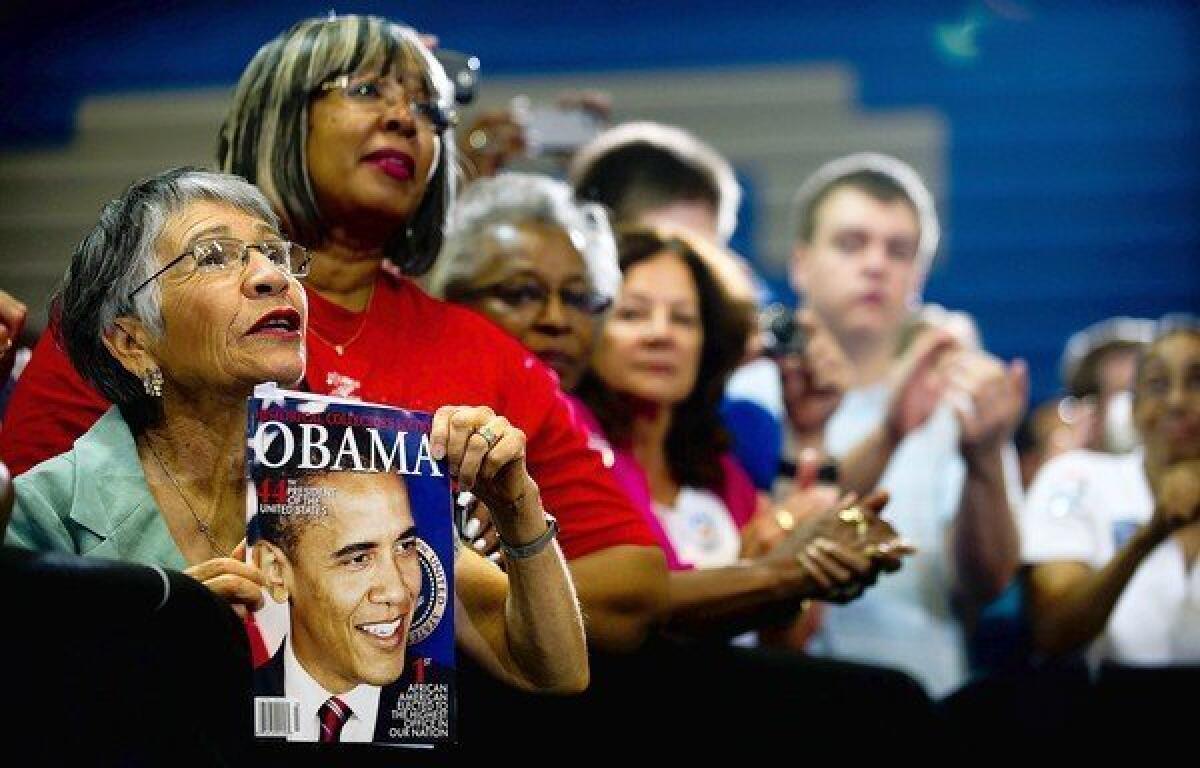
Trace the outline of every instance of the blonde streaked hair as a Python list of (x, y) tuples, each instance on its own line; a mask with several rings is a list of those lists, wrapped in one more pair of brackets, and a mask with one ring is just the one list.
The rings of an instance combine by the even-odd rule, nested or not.
[[(309, 102), (325, 83), (336, 77), (372, 71), (387, 72), (394, 68), (418, 72), (431, 98), (445, 111), (452, 106), (453, 88), (442, 67), (412, 28), (374, 16), (356, 15), (332, 16), (302, 20), (260, 48), (241, 76), (228, 113), (218, 136), (218, 162), (221, 170), (237, 174), (256, 184), (272, 203), (292, 238), (310, 246), (321, 243), (330, 224), (322, 218), (308, 173), (305, 150), (309, 119)], [(446, 216), (454, 196), (456, 159), (452, 132), (448, 128), (442, 132), (437, 162), (421, 203), (406, 227), (395, 233), (385, 247), (386, 255), (407, 274), (420, 275), (428, 270), (440, 249)]]

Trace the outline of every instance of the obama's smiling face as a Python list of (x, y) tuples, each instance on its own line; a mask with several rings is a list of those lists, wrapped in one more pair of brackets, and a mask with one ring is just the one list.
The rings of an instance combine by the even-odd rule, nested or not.
[(298, 660), (315, 680), (332, 693), (342, 693), (360, 684), (385, 685), (399, 678), (403, 670), (408, 633), (421, 587), (416, 531), (403, 478), (391, 473), (338, 472), (324, 475), (321, 486), (335, 492), (324, 504), (328, 514), (303, 526), (290, 552), (281, 559), (281, 574), (290, 597), (291, 639)]

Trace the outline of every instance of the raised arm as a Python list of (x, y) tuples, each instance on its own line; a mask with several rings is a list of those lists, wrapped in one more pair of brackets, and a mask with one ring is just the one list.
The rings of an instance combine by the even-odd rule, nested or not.
[(866, 495), (876, 488), (900, 442), (910, 433), (926, 423), (940, 402), (946, 387), (941, 365), (946, 356), (957, 344), (947, 333), (935, 330), (921, 335), (895, 364), (888, 379), (892, 394), (885, 420), (840, 460), (839, 484), (846, 490)]
[(537, 486), (525, 468), (525, 433), (488, 408), (444, 406), (435, 413), (430, 439), (435, 457), (444, 456), (461, 489), (470, 490), (488, 505), (501, 540), (508, 546), (505, 555), (507, 574), (466, 548), (460, 548), (455, 562), (458, 639), (463, 648), (498, 676), (521, 689), (568, 693), (585, 689), (589, 676), (584, 630), (574, 588), (541, 503)]
[(1006, 365), (992, 357), (979, 353), (968, 353), (957, 357), (949, 373), (949, 395), (960, 423), (960, 446), (967, 470), (959, 508), (952, 527), (952, 548), (959, 591), (977, 604), (985, 603), (1001, 593), (1016, 574), (1019, 563), (1019, 538), (1009, 498), (1004, 455), (1024, 409), (1028, 390), (1028, 376), (1024, 363), (1019, 361)]

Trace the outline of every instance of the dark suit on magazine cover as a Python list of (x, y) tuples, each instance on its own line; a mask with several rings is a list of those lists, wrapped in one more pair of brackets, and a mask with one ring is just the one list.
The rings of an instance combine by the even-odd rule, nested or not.
[[(454, 678), (453, 671), (427, 658), (416, 658), (406, 661), (403, 675), (394, 682), (380, 688), (380, 700), (375, 723), (373, 741), (382, 743), (413, 742), (421, 739), (408, 739), (398, 740), (390, 735), (390, 729), (400, 724), (392, 720), (391, 713), (392, 705), (416, 683), (452, 683)], [(281, 697), (285, 695), (285, 665), (284, 656), (286, 643), (281, 643), (279, 650), (264, 664), (254, 670), (254, 696), (259, 697)], [(451, 685), (450, 713), (449, 720), (452, 735), (454, 730), (455, 704)]]

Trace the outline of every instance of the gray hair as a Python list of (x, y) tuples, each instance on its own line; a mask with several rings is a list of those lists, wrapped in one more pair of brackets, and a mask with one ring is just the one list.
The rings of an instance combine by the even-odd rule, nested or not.
[(815, 223), (816, 210), (829, 193), (843, 185), (852, 186), (866, 183), (868, 189), (875, 189), (871, 175), (896, 188), (911, 206), (916, 216), (919, 230), (916, 263), (922, 274), (926, 274), (936, 253), (940, 238), (940, 227), (933, 197), (917, 172), (909, 165), (894, 157), (878, 153), (864, 152), (841, 157), (828, 162), (807, 178), (798, 189), (793, 201), (793, 232), (798, 240), (810, 241)]
[(278, 219), (260, 190), (239, 177), (187, 167), (174, 169), (134, 182), (121, 196), (104, 205), (98, 222), (79, 244), (53, 304), (58, 315), (60, 341), (77, 371), (113, 402), (125, 409), (141, 407), (143, 416), (150, 416), (150, 403), (138, 378), (113, 357), (103, 339), (120, 317), (136, 318), (156, 337), (163, 333), (159, 286), (155, 280), (131, 298), (131, 292), (160, 268), (155, 246), (170, 216), (194, 201), (221, 202), (263, 220), (278, 230)]
[(486, 264), (481, 242), (493, 226), (538, 222), (557, 228), (566, 234), (584, 261), (592, 290), (611, 301), (619, 289), (621, 274), (617, 265), (616, 246), (604, 209), (595, 203), (577, 203), (569, 186), (552, 178), (534, 174), (507, 172), (492, 178), (478, 180), (466, 189), (453, 210), (442, 252), (430, 277), (430, 289), (435, 295), (452, 298), (454, 291), (470, 285)]

